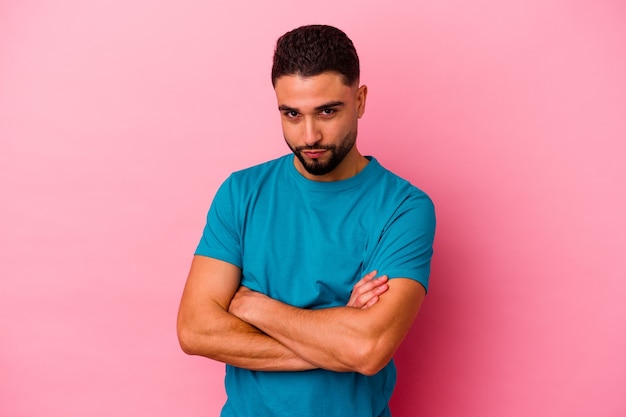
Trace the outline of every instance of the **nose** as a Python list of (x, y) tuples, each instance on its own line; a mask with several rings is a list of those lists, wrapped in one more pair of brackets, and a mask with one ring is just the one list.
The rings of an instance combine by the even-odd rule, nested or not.
[(304, 122), (304, 143), (308, 146), (312, 146), (316, 144), (321, 141), (322, 137), (321, 131), (320, 131), (319, 127), (316, 122), (313, 118), (305, 118)]

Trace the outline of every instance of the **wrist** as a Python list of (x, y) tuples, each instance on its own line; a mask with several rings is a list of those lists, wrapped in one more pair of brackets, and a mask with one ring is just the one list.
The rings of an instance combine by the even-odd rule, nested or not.
[(247, 323), (254, 325), (252, 322), (254, 313), (259, 310), (260, 306), (259, 306), (265, 296), (262, 294), (251, 290), (242, 286), (235, 294), (229, 307), (229, 312)]

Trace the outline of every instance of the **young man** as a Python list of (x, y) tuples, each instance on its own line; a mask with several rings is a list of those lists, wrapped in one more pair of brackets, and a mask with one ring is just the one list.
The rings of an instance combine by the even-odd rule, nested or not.
[(365, 111), (367, 87), (359, 84), (359, 59), (352, 43), (342, 31), (325, 25), (303, 26), (283, 35), (277, 42), (271, 73), (285, 140), (293, 154), (232, 174), (219, 189), (209, 210), (206, 227), (197, 249), (182, 298), (178, 319), (178, 337), (185, 353), (200, 355), (226, 363), (225, 385), (228, 398), (221, 416), (373, 417), (390, 415), (388, 404), (397, 375), (391, 358), (410, 327), (425, 295), (429, 277), (435, 222), (432, 202), (422, 191), (383, 168), (374, 158), (361, 156), (356, 145), (358, 120)]

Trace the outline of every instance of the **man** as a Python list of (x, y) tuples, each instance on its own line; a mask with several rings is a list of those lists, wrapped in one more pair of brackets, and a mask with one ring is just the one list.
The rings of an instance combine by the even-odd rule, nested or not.
[(278, 39), (273, 62), (272, 76), (284, 137), (293, 154), (232, 174), (219, 189), (209, 210), (206, 227), (197, 249), (181, 301), (178, 322), (178, 337), (185, 353), (204, 356), (226, 363), (225, 385), (228, 398), (221, 416), (368, 416), (390, 416), (388, 403), (397, 378), (392, 356), (409, 329), (425, 295), (429, 276), (435, 220), (432, 202), (422, 191), (383, 168), (374, 158), (361, 156), (356, 145), (358, 120), (365, 111), (367, 87), (359, 84), (359, 59), (352, 43), (342, 31), (328, 26), (315, 25), (297, 28)]

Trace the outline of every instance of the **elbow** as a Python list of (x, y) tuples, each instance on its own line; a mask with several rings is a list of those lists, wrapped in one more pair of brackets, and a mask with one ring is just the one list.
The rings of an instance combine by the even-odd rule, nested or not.
[(198, 346), (196, 340), (195, 333), (187, 326), (180, 324), (177, 327), (177, 335), (179, 344), (183, 352), (189, 355), (198, 355)]
[(393, 349), (387, 347), (379, 340), (373, 340), (368, 343), (362, 344), (360, 349), (355, 352), (353, 356), (354, 361), (352, 367), (354, 371), (367, 376), (373, 376), (382, 370), (390, 361), (394, 353)]
[(371, 360), (367, 363), (362, 364), (358, 367), (355, 371), (366, 376), (371, 376), (375, 375), (379, 372), (389, 363), (390, 359), (386, 360), (373, 361)]
[(378, 366), (373, 366), (365, 367), (358, 372), (366, 376), (373, 376), (375, 375), (379, 372), (386, 366), (388, 362), (385, 363)]
[(177, 333), (178, 339), (179, 344), (183, 352), (189, 355), (192, 355), (194, 351), (193, 346), (189, 337), (189, 336), (186, 331), (182, 331), (179, 329)]

